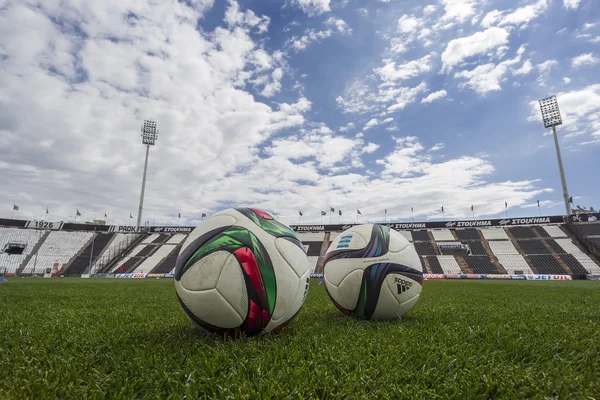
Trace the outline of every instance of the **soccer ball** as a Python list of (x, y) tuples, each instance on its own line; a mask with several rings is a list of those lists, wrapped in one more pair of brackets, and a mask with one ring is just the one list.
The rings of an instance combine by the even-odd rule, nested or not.
[(387, 320), (399, 318), (410, 310), (417, 303), (422, 289), (423, 277), (423, 269), (418, 254), (406, 238), (396, 231), (385, 226), (374, 224), (366, 224), (353, 227), (340, 234), (330, 245), (325, 256), (324, 267), (324, 284), (330, 298), (336, 307), (345, 314), (367, 319), (376, 319)]
[(309, 268), (308, 259), (301, 243), (293, 231), (262, 210), (251, 208), (236, 208), (223, 211), (209, 217), (193, 230), (184, 243), (177, 259), (175, 270), (175, 284), (177, 296), (184, 311), (197, 328), (212, 333), (234, 337), (259, 335), (277, 331), (294, 319), (305, 300), (309, 285)]

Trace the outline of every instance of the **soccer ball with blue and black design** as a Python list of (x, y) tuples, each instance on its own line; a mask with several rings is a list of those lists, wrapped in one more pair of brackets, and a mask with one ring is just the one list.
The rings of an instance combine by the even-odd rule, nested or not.
[(296, 317), (306, 298), (309, 284), (309, 268), (308, 259), (301, 243), (293, 231), (262, 210), (251, 208), (237, 208), (223, 211), (209, 217), (192, 231), (184, 243), (177, 259), (175, 270), (175, 284), (178, 300), (189, 319), (201, 330), (216, 334), (234, 337), (259, 335), (278, 331)]
[(396, 231), (382, 225), (366, 224), (353, 227), (340, 234), (330, 245), (325, 256), (324, 265), (324, 284), (330, 298), (336, 307), (346, 315), (367, 319), (380, 320), (398, 319), (412, 309), (419, 299), (423, 282), (423, 268), (419, 257), (414, 248), (406, 238)]

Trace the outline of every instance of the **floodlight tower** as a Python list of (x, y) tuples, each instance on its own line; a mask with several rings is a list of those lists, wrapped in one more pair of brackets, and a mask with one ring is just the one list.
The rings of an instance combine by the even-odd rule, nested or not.
[(557, 126), (562, 124), (562, 120), (556, 97), (555, 95), (539, 100), (539, 101), (543, 122), (545, 128), (552, 128), (557, 156), (562, 184), (563, 195), (567, 216), (571, 215), (571, 207), (570, 205), (566, 179), (561, 156), (556, 129)]
[(142, 144), (146, 145), (146, 152), (142, 183), (139, 206), (137, 218), (137, 227), (139, 228), (141, 224), (142, 219), (143, 205), (145, 190), (146, 179), (149, 151), (150, 146), (155, 144), (158, 137), (158, 132), (157, 125), (156, 121), (145, 120), (141, 129)]

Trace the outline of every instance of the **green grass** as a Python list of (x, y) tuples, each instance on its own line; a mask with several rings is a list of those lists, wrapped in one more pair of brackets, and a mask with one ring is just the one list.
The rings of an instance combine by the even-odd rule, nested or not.
[(12, 279), (0, 285), (0, 398), (14, 399), (201, 398), (236, 399), (277, 398), (395, 398), (600, 398), (600, 282), (553, 282), (427, 281), (418, 305), (400, 322), (376, 323), (345, 318), (330, 302), (322, 286), (314, 280), (306, 303), (297, 320), (278, 335), (234, 341), (199, 336), (180, 309), (170, 280)]

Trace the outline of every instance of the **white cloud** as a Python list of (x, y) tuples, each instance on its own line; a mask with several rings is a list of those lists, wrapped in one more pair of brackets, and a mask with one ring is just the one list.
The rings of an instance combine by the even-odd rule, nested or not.
[(563, 0), (563, 1), (565, 8), (574, 10), (578, 8), (581, 0)]
[(350, 130), (355, 128), (355, 124), (352, 122), (350, 122), (344, 126), (339, 128), (339, 131), (344, 132), (346, 132)]
[(416, 32), (419, 26), (423, 21), (413, 16), (404, 15), (398, 20), (397, 27), (397, 31), (403, 33), (412, 33)]
[(476, 0), (441, 0), (440, 2), (444, 7), (445, 12), (441, 19), (448, 25), (452, 25), (458, 23), (462, 23), (468, 20), (472, 16), (476, 13), (475, 9), (477, 5), (478, 1)]
[(374, 69), (374, 72), (379, 75), (383, 82), (396, 81), (400, 81), (416, 77), (431, 70), (431, 66), (430, 63), (433, 55), (427, 55), (417, 60), (413, 60), (407, 63), (399, 65), (390, 60), (386, 60), (387, 64), (383, 67)]
[(377, 150), (380, 146), (377, 144), (370, 142), (365, 146), (363, 147), (362, 152), (365, 153), (372, 153)]
[(503, 17), (499, 23), (500, 26), (507, 25), (519, 25), (523, 24), (527, 25), (527, 23), (534, 19), (547, 9), (548, 5), (548, 0), (538, 0), (536, 3), (522, 7), (518, 8), (512, 12)]
[(427, 96), (421, 100), (421, 103), (430, 103), (436, 100), (446, 97), (447, 93), (445, 90), (442, 90), (431, 93)]
[(403, 87), (389, 90), (393, 100), (393, 104), (387, 108), (387, 112), (390, 113), (400, 110), (404, 109), (408, 104), (414, 103), (419, 95), (427, 90), (427, 85), (423, 82), (415, 87), (411, 88)]
[(481, 26), (485, 28), (488, 28), (495, 25), (500, 21), (502, 16), (505, 13), (496, 9), (487, 13), (486, 15), (481, 22)]
[(549, 72), (552, 68), (558, 65), (558, 61), (551, 59), (553, 60), (547, 60), (542, 63), (536, 65), (537, 69), (541, 73)]
[(436, 143), (436, 144), (428, 150), (431, 152), (435, 152), (441, 150), (445, 147), (444, 143)]
[(267, 16), (258, 17), (252, 10), (246, 10), (246, 12), (241, 12), (238, 2), (232, 1), (226, 11), (224, 19), (230, 27), (238, 26), (257, 27), (257, 33), (264, 33), (268, 31), (268, 27), (271, 19)]
[(394, 119), (390, 117), (385, 119), (381, 122), (381, 124), (385, 124), (393, 122)]
[(431, 5), (431, 4), (424, 7), (423, 11), (425, 15), (431, 14), (432, 13), (436, 11), (437, 7), (435, 5)]
[(287, 40), (287, 42), (295, 51), (299, 51), (304, 50), (308, 47), (308, 45), (314, 42), (319, 42), (331, 36), (332, 32), (329, 29), (321, 31), (317, 31), (313, 29), (309, 29), (311, 30), (307, 30), (303, 36), (299, 37), (294, 36)]
[(514, 69), (512, 71), (513, 74), (518, 75), (526, 75), (530, 73), (533, 69), (532, 62), (531, 64), (530, 60), (526, 60), (520, 68)]
[(597, 36), (589, 41), (592, 43), (600, 43), (600, 35), (598, 36)]
[(563, 81), (565, 84), (569, 84), (571, 81), (572, 80), (568, 77), (563, 77)]
[(330, 4), (330, 0), (292, 0), (292, 3), (298, 6), (306, 13), (310, 16), (320, 15), (326, 12), (331, 11)]
[(596, 57), (591, 53), (585, 53), (573, 58), (572, 57), (572, 62), (571, 64), (573, 68), (578, 68), (582, 66), (589, 66), (594, 65), (600, 62), (600, 59)]
[(373, 127), (378, 125), (379, 123), (379, 121), (377, 119), (373, 118), (367, 122), (363, 128), (363, 131), (365, 131)]
[(327, 25), (334, 26), (338, 32), (342, 34), (346, 34), (350, 35), (352, 32), (352, 30), (347, 24), (344, 20), (333, 17), (331, 17), (327, 19), (326, 23)]
[(587, 30), (591, 29), (596, 26), (596, 23), (585, 23), (583, 26), (583, 30)]
[(451, 40), (442, 54), (442, 60), (445, 70), (450, 70), (455, 66), (460, 65), (464, 60), (477, 55), (483, 54), (492, 49), (508, 43), (509, 31), (503, 28), (493, 27), (481, 32), (478, 32), (470, 36), (464, 37), (457, 39)]

